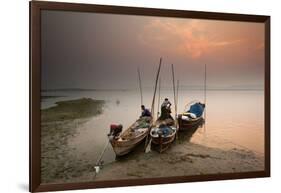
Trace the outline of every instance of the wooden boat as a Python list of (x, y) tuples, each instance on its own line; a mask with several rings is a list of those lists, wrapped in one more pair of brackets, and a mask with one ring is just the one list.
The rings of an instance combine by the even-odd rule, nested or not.
[(190, 112), (190, 107), (195, 104), (197, 104), (201, 106), (204, 112), (205, 106), (205, 104), (195, 101), (194, 101), (190, 103), (185, 107), (185, 109), (183, 113), (178, 115), (177, 119), (178, 123), (178, 127), (179, 131), (186, 131), (191, 129), (197, 126), (198, 125), (202, 124), (203, 118), (203, 111), (200, 116), (197, 116)]
[[(159, 118), (151, 129), (150, 134), (152, 145), (151, 143), (151, 148), (161, 153), (163, 152), (170, 147), (170, 145), (174, 142), (177, 130), (175, 126), (175, 122), (174, 119), (170, 118), (169, 118), (165, 120), (159, 120)], [(164, 128), (169, 130), (169, 133), (167, 134), (166, 135), (163, 131)]]
[(196, 133), (198, 129), (203, 127), (204, 121), (204, 119), (200, 119), (202, 120), (198, 122), (199, 123), (193, 125), (188, 128), (190, 129), (185, 130), (181, 130), (180, 133), (177, 134), (177, 143), (181, 144), (183, 142), (189, 142), (194, 134)]
[[(158, 82), (160, 70), (161, 68), (162, 58), (160, 58), (159, 66), (157, 72), (155, 84), (154, 94), (153, 95), (151, 113), (152, 116), (150, 117), (145, 116), (140, 118), (134, 122), (131, 126), (122, 133), (121, 134), (122, 128), (117, 128), (117, 132), (111, 131), (110, 130), (109, 139), (114, 151), (116, 154), (116, 156), (121, 156), (127, 154), (132, 150), (145, 139), (148, 138), (149, 134), (153, 121), (154, 106), (156, 90)], [(140, 73), (138, 69), (139, 82), (140, 84), (141, 100), (141, 104), (143, 104), (142, 93), (141, 82)]]
[[(176, 123), (172, 116), (170, 115), (171, 111), (170, 107), (171, 103), (166, 105), (168, 105), (169, 106), (162, 107), (163, 103), (161, 106), (161, 114), (159, 118), (157, 120), (154, 125), (151, 129), (150, 134), (152, 145), (151, 143), (151, 148), (161, 153), (168, 149), (175, 140), (176, 134), (177, 132)], [(177, 112), (177, 107), (176, 92), (175, 88), (174, 69), (173, 65), (172, 63), (172, 68), (173, 88), (174, 94), (175, 108), (175, 112)], [(159, 86), (159, 97), (158, 101), (160, 101), (160, 83)]]
[(113, 134), (109, 135), (109, 139), (114, 151), (117, 157), (118, 156), (122, 156), (127, 154), (131, 151), (147, 137), (149, 133), (150, 129), (152, 125), (152, 117), (142, 117), (137, 120), (127, 129), (123, 132), (120, 132), (114, 135)]

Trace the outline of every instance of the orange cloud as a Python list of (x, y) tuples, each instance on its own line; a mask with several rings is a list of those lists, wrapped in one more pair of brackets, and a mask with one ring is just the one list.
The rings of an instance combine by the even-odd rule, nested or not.
[(193, 59), (197, 59), (206, 54), (213, 52), (218, 49), (229, 47), (234, 45), (242, 43), (243, 39), (224, 39), (223, 37), (219, 37), (214, 34), (209, 32), (210, 24), (209, 25), (205, 22), (199, 20), (171, 19), (153, 19), (146, 25), (143, 30), (139, 35), (139, 40), (144, 44), (155, 48), (159, 50), (184, 55)]

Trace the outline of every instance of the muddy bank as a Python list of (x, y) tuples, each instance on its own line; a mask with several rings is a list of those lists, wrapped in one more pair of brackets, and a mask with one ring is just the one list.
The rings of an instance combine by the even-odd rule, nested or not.
[(238, 172), (259, 171), (264, 169), (264, 158), (256, 155), (253, 152), (240, 149), (223, 150), (215, 148), (210, 148), (188, 142), (185, 143), (175, 144), (165, 152), (161, 154), (152, 151), (148, 153), (139, 153), (138, 155), (130, 156), (107, 165), (106, 164), (94, 180), (105, 180), (128, 179), (149, 178), (158, 177), (181, 176), (226, 173)]
[(82, 98), (82, 99), (66, 101), (56, 102), (57, 105), (41, 111), (41, 176), (42, 183), (53, 183), (68, 182), (75, 178), (82, 176), (86, 172), (88, 173), (94, 171), (93, 164), (79, 158), (75, 152), (75, 148), (70, 148), (68, 143), (69, 139), (75, 137), (75, 136), (80, 125), (88, 121), (91, 117), (96, 116), (102, 113), (103, 107), (105, 102), (101, 100), (97, 100)]

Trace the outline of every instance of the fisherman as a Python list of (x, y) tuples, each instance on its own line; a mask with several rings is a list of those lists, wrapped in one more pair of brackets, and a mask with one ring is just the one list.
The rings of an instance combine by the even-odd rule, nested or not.
[(141, 108), (142, 112), (140, 117), (151, 117), (151, 112), (147, 109), (146, 109), (144, 105), (141, 105)]
[(170, 118), (172, 119), (171, 114), (170, 116), (171, 112), (171, 105), (172, 105), (170, 101), (169, 102), (168, 98), (165, 98), (165, 99), (162, 104), (161, 107), (161, 114), (159, 118), (159, 119), (164, 120)]
[(171, 105), (172, 105), (170, 101), (169, 102), (168, 98), (165, 98), (161, 106), (161, 108), (164, 107), (167, 109), (170, 109)]

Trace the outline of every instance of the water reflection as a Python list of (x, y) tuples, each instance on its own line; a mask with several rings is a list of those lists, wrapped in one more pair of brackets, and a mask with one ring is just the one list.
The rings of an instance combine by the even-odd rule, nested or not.
[(180, 143), (190, 142), (190, 141), (192, 137), (198, 130), (198, 129), (203, 128), (204, 128), (205, 119), (201, 119), (197, 124), (190, 126), (191, 127), (187, 130), (183, 130), (178, 132), (177, 137), (177, 143), (182, 144)]

